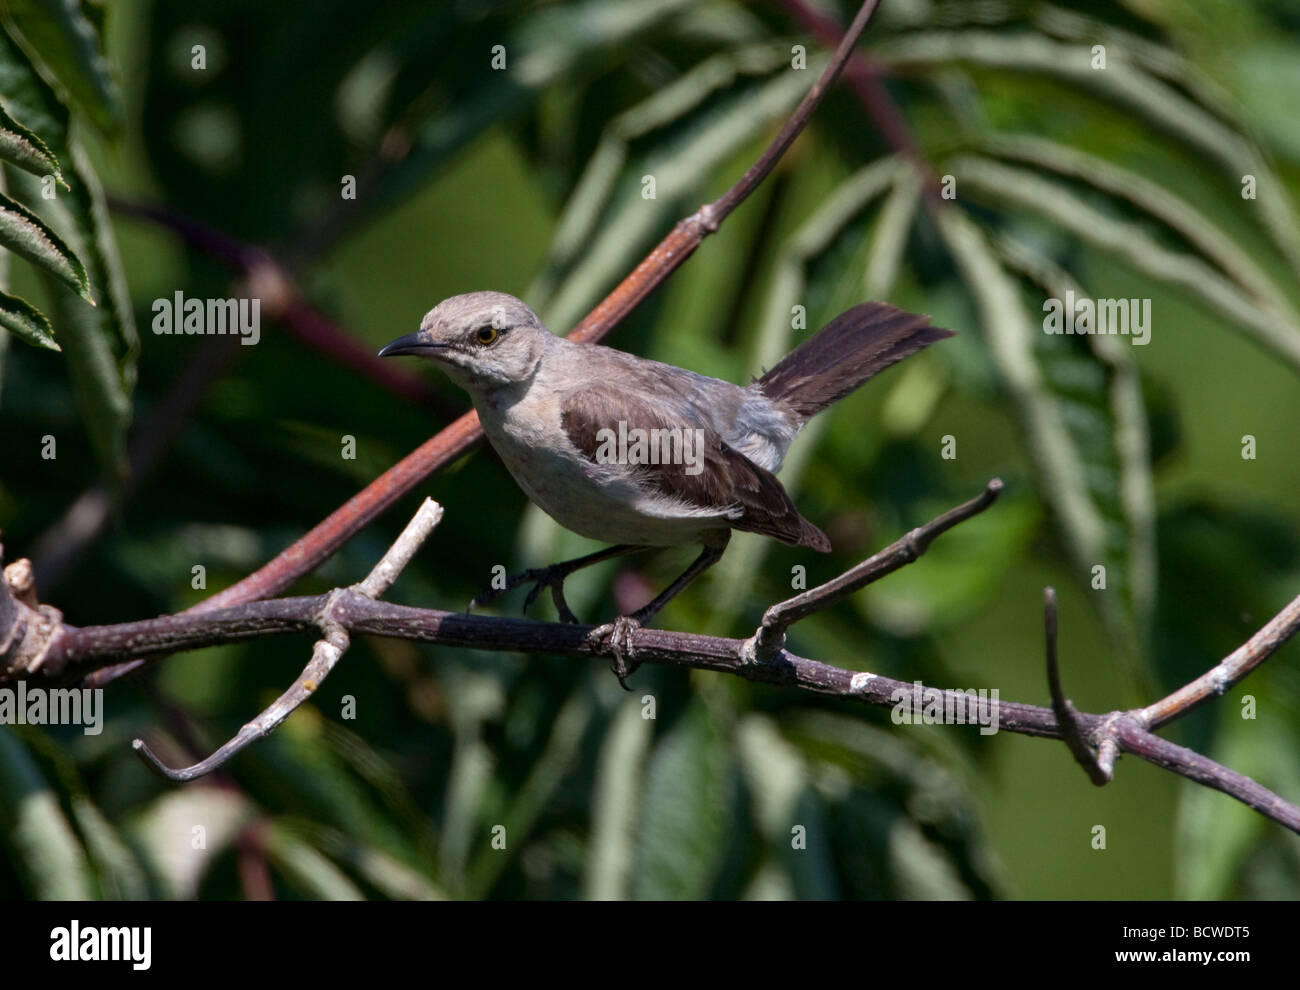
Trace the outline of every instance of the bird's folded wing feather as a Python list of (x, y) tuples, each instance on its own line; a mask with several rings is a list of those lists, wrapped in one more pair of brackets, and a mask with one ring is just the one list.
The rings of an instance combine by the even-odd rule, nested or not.
[(629, 437), (633, 430), (660, 430), (701, 431), (703, 451), (695, 451), (696, 465), (702, 457), (702, 470), (689, 474), (685, 463), (647, 463), (628, 465), (645, 491), (727, 516), (727, 524), (734, 528), (764, 534), (792, 545), (802, 545), (829, 552), (830, 543), (819, 529), (802, 517), (777, 477), (733, 449), (709, 425), (670, 415), (664, 407), (670, 405), (630, 390), (600, 385), (571, 392), (560, 399), (561, 426), (576, 449), (588, 460), (596, 464), (603, 445), (608, 450), (608, 430), (617, 437), (621, 421)]

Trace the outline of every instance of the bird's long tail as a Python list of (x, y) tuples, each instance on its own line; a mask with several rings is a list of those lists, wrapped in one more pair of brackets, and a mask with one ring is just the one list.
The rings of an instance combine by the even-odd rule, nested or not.
[(755, 385), (768, 397), (785, 404), (806, 420), (846, 395), (887, 367), (939, 340), (954, 335), (952, 331), (930, 326), (928, 316), (914, 314), (881, 302), (868, 302), (857, 305), (838, 316), (756, 381)]

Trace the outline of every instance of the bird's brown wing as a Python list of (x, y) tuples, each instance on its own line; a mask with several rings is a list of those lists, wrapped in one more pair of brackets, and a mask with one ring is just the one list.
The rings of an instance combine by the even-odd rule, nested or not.
[(701, 430), (703, 439), (702, 470), (692, 475), (685, 464), (629, 464), (644, 489), (693, 506), (729, 514), (727, 524), (733, 528), (768, 535), (791, 545), (802, 545), (824, 552), (831, 550), (829, 540), (817, 527), (802, 517), (777, 477), (730, 447), (716, 431), (700, 423), (675, 422), (653, 401), (632, 391), (599, 385), (569, 393), (560, 400), (561, 426), (583, 456), (595, 464), (609, 435), (600, 432), (609, 429), (617, 437), (621, 420), (630, 436), (632, 430)]

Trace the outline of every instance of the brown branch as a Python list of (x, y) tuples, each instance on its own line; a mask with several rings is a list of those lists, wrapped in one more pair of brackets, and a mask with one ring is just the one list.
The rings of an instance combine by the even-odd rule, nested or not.
[[(933, 169), (893, 98), (885, 87), (880, 68), (862, 52), (855, 52), (845, 67), (844, 80), (890, 147), (911, 162), (920, 180), (924, 203), (928, 210), (935, 211), (942, 203), (939, 186)], [(840, 28), (834, 17), (821, 13), (802, 0), (782, 0), (782, 4), (791, 15), (822, 44), (831, 44), (840, 34)]]
[(789, 626), (810, 615), (829, 607), (871, 583), (918, 559), (936, 537), (959, 523), (980, 513), (993, 504), (1004, 486), (1000, 479), (992, 479), (980, 495), (913, 530), (888, 547), (832, 580), (768, 608), (752, 641), (752, 650), (755, 660), (765, 660), (781, 649)]
[(1046, 653), (1049, 687), (1054, 715), (1062, 729), (1063, 739), (1074, 758), (1083, 768), (1095, 785), (1102, 786), (1111, 780), (1113, 766), (1104, 769), (1099, 763), (1096, 755), (1086, 741), (1080, 727), (1076, 711), (1061, 687), (1057, 654), (1058, 614), (1055, 589), (1049, 587), (1044, 590), (1044, 608)]
[(1245, 643), (1205, 674), (1164, 698), (1148, 706), (1135, 715), (1140, 725), (1150, 729), (1158, 728), (1207, 701), (1222, 695), (1265, 660), (1300, 629), (1300, 596), (1298, 596)]
[[(63, 625), (57, 611), (39, 612), (13, 596), (7, 583), (0, 594), (0, 681), (33, 675), (54, 684), (82, 676), (84, 670), (104, 668), (126, 657), (158, 658), (174, 652), (273, 634), (320, 628), (327, 630), (307, 669), (284, 695), (208, 760), (179, 771), (168, 771), (154, 758), (154, 766), (179, 781), (210, 771), (277, 725), (312, 693), (340, 656), (351, 634), (364, 633), (480, 650), (612, 659), (614, 647), (608, 638), (591, 637), (592, 626), (498, 618), (408, 607), (377, 601), (418, 544), (407, 539), (405, 557), (395, 547), (364, 583), (318, 596), (257, 601), (203, 614), (192, 612), (117, 625), (77, 628)], [(1256, 782), (1190, 750), (1156, 737), (1142, 723), (1142, 712), (1074, 713), (1069, 721), (1050, 708), (981, 698), (960, 690), (945, 690), (836, 667), (779, 649), (761, 658), (754, 648), (758, 634), (745, 640), (642, 628), (630, 631), (628, 641), (639, 661), (730, 673), (750, 680), (788, 686), (896, 710), (930, 711), (937, 703), (947, 723), (980, 725), (983, 732), (1004, 730), (1037, 737), (1063, 739), (1069, 734), (1098, 742), (1100, 766), (1109, 777), (1119, 753), (1126, 752), (1228, 795), (1300, 834), (1300, 809)], [(920, 528), (933, 536), (978, 512), (980, 501), (997, 496), (992, 482), (983, 494)], [(1289, 618), (1297, 604), (1293, 601), (1251, 641), (1268, 638), (1271, 652), (1297, 630)], [(23, 661), (38, 656), (36, 666)]]
[[(353, 590), (341, 590), (328, 595), (258, 601), (203, 615), (179, 615), (113, 626), (64, 628), (58, 647), (57, 666), (80, 667), (112, 663), (125, 656), (156, 656), (275, 633), (296, 632), (318, 626), (324, 613), (352, 634), (373, 634), (468, 649), (611, 659), (607, 646), (589, 636), (592, 626), (492, 617), (410, 607), (375, 601)], [(979, 700), (960, 690), (945, 690), (840, 668), (782, 650), (772, 662), (748, 660), (750, 641), (644, 628), (629, 634), (639, 661), (727, 673), (753, 681), (793, 687), (824, 695), (851, 698), (880, 708), (922, 708), (936, 702), (959, 724), (978, 725), (985, 716)], [(1239, 773), (1145, 731), (1131, 715), (1118, 712), (1106, 714), (1077, 713), (1079, 731), (1094, 736), (1112, 734), (1117, 748), (1242, 801), (1271, 819), (1300, 834), (1300, 808)], [(1052, 739), (1064, 738), (1060, 723), (1051, 708), (1011, 702), (998, 703), (996, 730)]]

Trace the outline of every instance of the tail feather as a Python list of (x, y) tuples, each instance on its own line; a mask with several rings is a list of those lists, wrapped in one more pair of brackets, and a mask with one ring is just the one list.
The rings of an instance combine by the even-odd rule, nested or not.
[(857, 305), (838, 316), (757, 380), (756, 385), (769, 398), (783, 403), (806, 420), (851, 392), (885, 368), (937, 341), (954, 335), (952, 331), (929, 326), (929, 317), (910, 313), (885, 303), (869, 302)]

